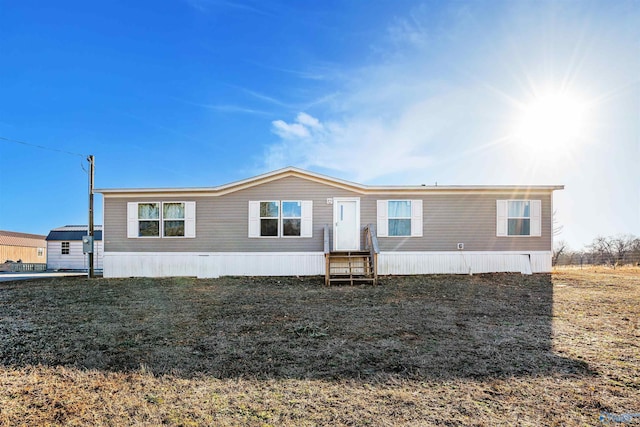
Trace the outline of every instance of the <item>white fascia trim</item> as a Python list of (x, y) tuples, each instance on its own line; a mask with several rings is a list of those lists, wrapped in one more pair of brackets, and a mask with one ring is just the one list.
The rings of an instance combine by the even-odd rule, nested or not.
[(249, 178), (214, 187), (170, 188), (128, 188), (96, 189), (95, 192), (103, 194), (103, 197), (139, 197), (146, 194), (151, 195), (159, 195), (167, 197), (180, 195), (189, 197), (206, 196), (219, 196), (255, 186), (290, 176), (296, 176), (362, 194), (418, 194), (432, 193), (445, 194), (449, 193), (462, 194), (483, 192), (496, 193), (542, 193), (547, 194), (555, 190), (564, 190), (564, 185), (498, 185), (460, 186), (404, 185), (370, 186), (336, 178), (292, 167), (288, 167)]

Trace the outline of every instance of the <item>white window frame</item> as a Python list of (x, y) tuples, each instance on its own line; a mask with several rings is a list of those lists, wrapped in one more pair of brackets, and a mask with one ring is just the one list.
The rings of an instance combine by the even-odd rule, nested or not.
[[(259, 220), (259, 233), (260, 233), (259, 237), (262, 238), (272, 239), (280, 237), (281, 229), (281, 221), (282, 211), (281, 204), (279, 200), (263, 200), (259, 202), (259, 207), (261, 203), (274, 203), (277, 205), (278, 213), (278, 217), (263, 217), (260, 213)], [(277, 225), (277, 231), (275, 236), (261, 236), (261, 226), (262, 220), (274, 220), (275, 218)]]
[[(61, 255), (70, 255), (70, 248), (71, 250), (70, 242), (68, 241), (62, 241), (61, 244)], [(66, 253), (65, 250), (65, 248), (66, 249)], [(65, 247), (66, 245), (66, 248)]]
[[(377, 236), (380, 237), (396, 238), (419, 237), (423, 237), (423, 200), (419, 199), (388, 199), (386, 200), (377, 200)], [(389, 202), (410, 202), (411, 206), (411, 230), (409, 235), (397, 236), (393, 236), (389, 235), (389, 219), (410, 219), (408, 218), (389, 218)]]
[[(157, 239), (162, 237), (162, 230), (163, 226), (162, 215), (162, 202), (158, 201), (146, 201), (144, 202), (136, 202), (135, 205), (136, 227), (136, 238), (145, 239)], [(159, 232), (157, 236), (140, 236), (139, 224), (141, 220), (139, 217), (139, 212), (138, 205), (140, 204), (157, 204), (159, 211), (158, 219), (142, 219), (142, 221), (158, 221), (158, 232)]]
[[(302, 208), (303, 202), (300, 200), (280, 200), (279, 221), (279, 230), (282, 238), (294, 238), (294, 239), (302, 237), (302, 229), (303, 215), (302, 217), (303, 206)], [(296, 236), (290, 236), (292, 235), (284, 236), (284, 219), (300, 219), (300, 235)], [(283, 207), (284, 203), (300, 203), (300, 217), (284, 217), (284, 211)]]
[[(196, 238), (196, 201), (175, 201), (167, 200), (165, 201), (151, 201), (127, 202), (127, 237), (138, 239), (175, 239)], [(139, 227), (138, 204), (159, 204), (159, 236), (139, 236)], [(179, 203), (184, 204), (184, 219), (166, 219), (166, 221), (176, 220), (180, 220), (184, 221), (184, 236), (166, 236), (164, 230), (164, 204), (177, 204)]]
[[(160, 233), (163, 239), (164, 238), (172, 239), (176, 238), (181, 239), (186, 237), (187, 233), (187, 223), (186, 219), (187, 215), (186, 210), (187, 202), (175, 201), (165, 201), (161, 203), (161, 213), (160, 211), (161, 223)], [(184, 217), (181, 219), (176, 219), (172, 218), (166, 219), (164, 216), (164, 204), (184, 204)], [(184, 221), (184, 236), (169, 236), (165, 235), (165, 221)]]
[(37, 257), (43, 257), (44, 255), (44, 248), (40, 247), (38, 247), (37, 250)]
[[(313, 218), (313, 202), (309, 200), (267, 200), (249, 201), (249, 213), (248, 238), (273, 239), (289, 239), (312, 238)], [(277, 203), (278, 207), (278, 230), (276, 236), (261, 236), (261, 219), (276, 219), (275, 217), (262, 217), (260, 214), (260, 203)], [(301, 222), (299, 236), (287, 236), (283, 235), (283, 219), (296, 219), (298, 218)], [(283, 203), (301, 203), (301, 217), (284, 217), (283, 212)]]
[[(531, 199), (509, 199), (505, 200), (496, 200), (496, 237), (522, 238), (541, 237), (541, 200)], [(512, 235), (508, 234), (508, 225), (509, 219), (529, 219), (529, 235)], [(529, 217), (509, 217), (509, 202), (529, 202)]]

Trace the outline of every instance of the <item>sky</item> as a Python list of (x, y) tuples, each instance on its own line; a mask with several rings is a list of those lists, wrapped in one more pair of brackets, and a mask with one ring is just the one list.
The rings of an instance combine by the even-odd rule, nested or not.
[[(96, 188), (217, 186), (291, 165), (362, 184), (515, 185), (565, 185), (565, 189), (554, 193), (555, 222), (561, 232), (555, 238), (578, 250), (598, 236), (640, 233), (640, 1), (432, 1), (384, 0), (318, 1), (196, 0), (77, 2), (63, 0), (56, 2), (0, 0), (0, 229), (40, 234), (66, 224), (87, 224), (88, 194), (87, 155), (94, 154)], [(102, 223), (101, 197), (97, 194), (95, 223)]]

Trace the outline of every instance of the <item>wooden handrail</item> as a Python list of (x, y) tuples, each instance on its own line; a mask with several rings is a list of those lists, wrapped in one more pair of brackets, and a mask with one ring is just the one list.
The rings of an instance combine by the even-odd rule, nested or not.
[(324, 231), (324, 243), (325, 265), (325, 285), (329, 287), (330, 281), (330, 244), (329, 240), (330, 232), (329, 225), (325, 223), (323, 233)]
[(366, 248), (370, 251), (372, 256), (380, 252), (376, 233), (375, 228), (373, 224), (369, 224), (364, 228), (365, 234), (365, 240)]
[(365, 243), (366, 247), (370, 252), (372, 263), (374, 280), (374, 284), (377, 284), (377, 257), (380, 252), (376, 233), (375, 228), (373, 224), (369, 224), (364, 228), (365, 236)]
[(330, 225), (326, 224), (324, 226), (324, 253), (326, 254), (330, 253), (330, 246), (329, 237), (330, 233), (329, 226)]

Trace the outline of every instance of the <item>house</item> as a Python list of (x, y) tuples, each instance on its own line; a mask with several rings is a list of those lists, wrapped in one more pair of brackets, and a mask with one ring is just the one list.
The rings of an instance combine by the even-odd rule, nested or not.
[(15, 261), (21, 260), (24, 263), (31, 263), (44, 264), (46, 261), (46, 244), (44, 235), (40, 235), (0, 230), (0, 264), (8, 260)]
[(564, 188), (559, 186), (368, 186), (289, 167), (251, 178), (215, 187), (197, 188), (150, 188), (98, 189), (104, 200), (104, 277), (175, 276), (217, 277), (231, 275), (248, 276), (325, 275), (327, 282), (357, 278), (375, 280), (378, 275), (395, 275), (448, 273), (519, 272), (526, 274), (551, 271), (553, 192)]
[[(87, 254), (83, 253), (83, 245), (82, 238), (88, 234), (88, 225), (68, 225), (51, 230), (46, 238), (47, 248), (47, 268), (51, 270), (87, 270), (88, 266), (88, 258)], [(94, 227), (94, 269), (99, 270), (103, 269), (103, 255), (102, 226), (98, 225)]]

